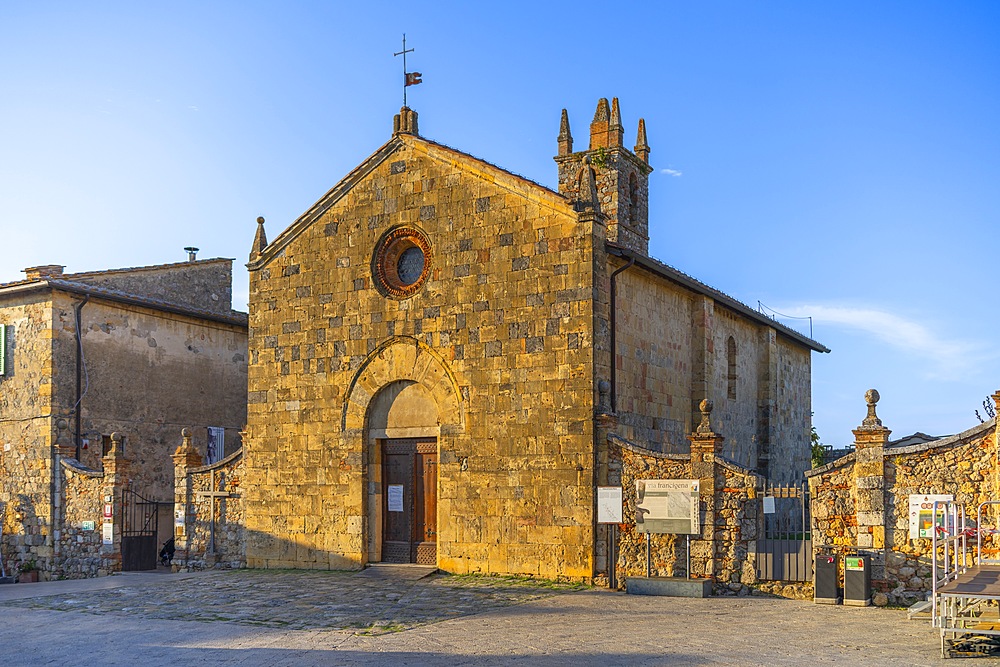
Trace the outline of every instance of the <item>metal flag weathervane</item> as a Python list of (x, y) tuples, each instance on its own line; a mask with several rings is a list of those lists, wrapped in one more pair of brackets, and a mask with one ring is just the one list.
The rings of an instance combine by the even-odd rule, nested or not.
[(406, 88), (412, 85), (416, 85), (422, 83), (422, 73), (418, 72), (407, 72), (406, 61), (406, 54), (410, 52), (414, 52), (414, 49), (406, 49), (406, 43), (405, 32), (402, 39), (403, 50), (394, 54), (394, 56), (403, 56), (404, 89), (403, 92), (403, 106), (407, 107)]

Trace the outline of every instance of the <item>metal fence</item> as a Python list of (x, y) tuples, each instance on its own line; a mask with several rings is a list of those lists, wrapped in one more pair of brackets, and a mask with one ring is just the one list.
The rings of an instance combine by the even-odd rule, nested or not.
[(808, 483), (803, 482), (797, 485), (783, 486), (766, 485), (761, 489), (757, 489), (763, 515), (763, 534), (757, 539), (757, 578), (764, 581), (810, 582), (813, 578), (813, 557), (810, 527)]

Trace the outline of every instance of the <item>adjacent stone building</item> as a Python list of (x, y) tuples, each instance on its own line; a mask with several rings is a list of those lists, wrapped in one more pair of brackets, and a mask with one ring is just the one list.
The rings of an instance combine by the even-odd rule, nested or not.
[[(161, 502), (160, 543), (171, 535), (174, 488), (172, 454), (177, 447), (181, 427), (193, 427), (197, 446), (207, 450), (209, 426), (219, 444), (216, 459), (240, 448), (246, 410), (247, 315), (231, 310), (232, 259), (210, 259), (148, 267), (70, 274), (57, 265), (27, 268), (25, 280), (0, 285), (0, 481), (0, 519), (4, 523), (0, 554), (8, 565), (32, 560), (51, 575), (87, 574), (92, 571), (71, 571), (59, 551), (62, 531), (81, 531), (85, 521), (91, 525), (78, 541), (100, 540), (102, 516), (64, 517), (62, 480), (78, 475), (100, 475), (112, 448), (112, 432), (123, 434), (115, 476), (125, 475), (131, 487), (149, 499)], [(96, 515), (102, 499), (95, 499)]]
[(634, 151), (625, 148), (618, 101), (601, 100), (590, 128), (589, 147), (575, 152), (565, 110), (557, 142), (558, 192), (418, 135), (417, 113), (405, 107), (396, 118), (392, 137), (269, 244), (260, 218), (251, 256), (249, 401), (244, 474), (246, 559), (251, 567), (350, 568), (377, 561), (432, 563), (447, 571), (537, 575), (591, 580), (601, 567), (595, 545), (604, 539), (595, 517), (595, 486), (608, 482), (609, 436), (661, 454), (685, 454), (704, 398), (715, 402), (714, 425), (727, 436), (721, 455), (774, 480), (799, 479), (809, 463), (810, 353), (827, 349), (648, 255), (649, 148), (641, 119)]

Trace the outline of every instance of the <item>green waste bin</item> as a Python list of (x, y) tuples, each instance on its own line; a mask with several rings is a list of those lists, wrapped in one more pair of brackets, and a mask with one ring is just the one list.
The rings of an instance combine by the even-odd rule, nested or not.
[(855, 554), (844, 557), (844, 604), (852, 606), (869, 606), (871, 602), (871, 557), (866, 554)]

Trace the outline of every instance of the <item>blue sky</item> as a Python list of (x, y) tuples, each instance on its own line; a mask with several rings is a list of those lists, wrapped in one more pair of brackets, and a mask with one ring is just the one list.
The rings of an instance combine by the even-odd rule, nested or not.
[[(422, 71), (424, 83), (409, 90), (423, 134), (554, 188), (559, 112), (564, 106), (580, 143), (600, 97), (619, 96), (629, 143), (640, 115), (646, 120), (651, 153), (650, 254), (751, 305), (761, 304), (787, 315), (812, 316), (813, 336), (834, 351), (813, 360), (813, 420), (825, 443), (841, 445), (865, 415), (863, 392), (873, 386), (883, 395), (878, 414), (895, 435), (953, 433), (977, 424), (973, 411), (1000, 385), (995, 286), (1000, 160), (1000, 3), (863, 2), (437, 3), (227, 2), (204, 3), (0, 2), (0, 227), (7, 250), (0, 281), (16, 280), (25, 266), (58, 263), (77, 271), (181, 261), (185, 245), (201, 247), (200, 257), (229, 256), (237, 260), (236, 306), (245, 308), (247, 281), (243, 267), (260, 214), (272, 238), (390, 136), (392, 117), (401, 104), (400, 36), (407, 32), (411, 70)], [(808, 320), (787, 321), (808, 332)]]

